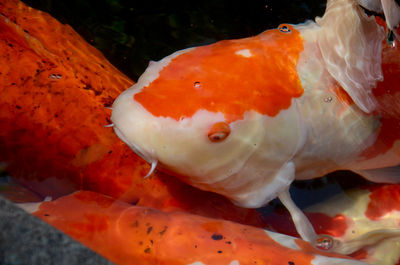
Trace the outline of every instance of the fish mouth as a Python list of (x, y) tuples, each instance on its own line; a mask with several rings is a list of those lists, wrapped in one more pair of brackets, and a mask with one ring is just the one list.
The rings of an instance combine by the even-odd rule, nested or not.
[(139, 156), (151, 165), (150, 171), (148, 173), (145, 177), (145, 178), (152, 174), (157, 166), (158, 162), (158, 160), (156, 157), (154, 150), (152, 150), (151, 154), (148, 154), (141, 149), (135, 144), (129, 140), (128, 139), (117, 126), (114, 126), (114, 130), (118, 137), (126, 144)]

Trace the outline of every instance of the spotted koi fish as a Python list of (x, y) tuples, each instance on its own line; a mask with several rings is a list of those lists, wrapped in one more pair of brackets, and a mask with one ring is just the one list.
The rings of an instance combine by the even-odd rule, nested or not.
[(98, 193), (86, 191), (80, 191), (50, 202), (44, 202), (31, 209), (34, 215), (65, 232), (118, 265), (129, 264), (208, 265), (217, 264), (234, 265), (267, 264), (304, 265), (342, 264), (347, 265), (362, 265), (366, 263), (342, 255), (315, 250), (309, 243), (297, 238), (227, 221), (203, 217), (182, 212), (167, 213), (162, 211), (146, 207), (133, 206)]
[[(283, 24), (276, 29), (268, 30), (256, 36), (243, 39), (221, 41), (214, 44), (181, 50), (157, 62), (152, 62), (135, 85), (121, 94), (113, 104), (112, 120), (116, 134), (138, 154), (152, 165), (150, 173), (157, 167), (176, 176), (195, 187), (224, 195), (239, 206), (251, 208), (259, 207), (278, 197), (289, 210), (299, 233), (303, 239), (312, 242), (320, 240), (308, 220), (292, 201), (288, 189), (292, 181), (315, 178), (336, 170), (345, 169), (357, 172), (370, 180), (380, 182), (395, 182), (399, 180), (397, 166), (400, 162), (400, 114), (399, 110), (400, 84), (400, 62), (399, 33), (400, 9), (395, 1), (328, 0), (325, 14), (321, 18), (298, 25)], [(366, 13), (365, 9), (385, 15), (386, 21)]]

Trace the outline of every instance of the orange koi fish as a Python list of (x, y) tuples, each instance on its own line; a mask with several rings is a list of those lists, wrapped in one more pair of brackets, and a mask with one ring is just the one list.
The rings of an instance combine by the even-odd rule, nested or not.
[(315, 249), (308, 243), (299, 239), (228, 221), (207, 218), (182, 212), (167, 213), (157, 210), (145, 207), (134, 206), (94, 192), (83, 191), (59, 198), (54, 201), (41, 203), (33, 214), (63, 231), (117, 264), (131, 264), (206, 265), (218, 264), (235, 265), (265, 264), (306, 265), (338, 264), (361, 265), (365, 263), (336, 254), (319, 251)]
[[(55, 198), (82, 189), (99, 192), (127, 202), (168, 211), (181, 210), (209, 217), (220, 218), (257, 226), (263, 226), (256, 211), (237, 207), (221, 196), (201, 191), (159, 172), (150, 178), (143, 179), (149, 169), (148, 163), (136, 155), (116, 136), (111, 128), (107, 128), (111, 111), (107, 109), (121, 92), (133, 84), (131, 80), (111, 65), (99, 51), (90, 45), (69, 26), (62, 24), (48, 14), (29, 7), (17, 0), (0, 0), (0, 162), (4, 162), (5, 168), (17, 184), (21, 184), (31, 190), (42, 199), (48, 196)], [(8, 192), (9, 197), (14, 199), (12, 192)]]
[[(308, 22), (298, 25), (285, 24), (250, 38), (221, 41), (214, 44), (182, 50), (150, 65), (135, 85), (121, 94), (113, 104), (112, 119), (116, 134), (139, 155), (152, 165), (149, 175), (156, 167), (173, 174), (188, 183), (201, 189), (222, 194), (240, 206), (250, 208), (261, 207), (277, 196), (291, 213), (297, 229), (302, 238), (310, 242), (320, 241), (309, 221), (291, 200), (288, 188), (293, 180), (315, 178), (336, 170), (345, 169), (356, 171), (372, 181), (391, 182), (400, 180), (396, 166), (400, 163), (400, 117), (398, 109), (400, 90), (400, 62), (399, 39), (386, 38), (385, 27), (397, 37), (400, 10), (395, 1), (328, 0), (325, 14), (314, 22)], [(360, 5), (367, 9), (384, 13), (387, 23), (366, 14)], [(389, 2), (392, 8), (386, 8)]]

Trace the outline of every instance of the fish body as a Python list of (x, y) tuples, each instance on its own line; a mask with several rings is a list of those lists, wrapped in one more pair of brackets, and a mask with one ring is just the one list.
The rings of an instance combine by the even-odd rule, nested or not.
[[(386, 184), (368, 183), (359, 187), (346, 190), (328, 199), (320, 201), (316, 204), (304, 209), (306, 215), (314, 225), (318, 233), (332, 236), (336, 240), (340, 242), (336, 250), (337, 251), (365, 262), (369, 264), (384, 265), (392, 265), (399, 264), (400, 258), (400, 185), (396, 184)], [(287, 212), (277, 208), (269, 214), (265, 216), (266, 225), (273, 231), (293, 236), (298, 236)]]
[(225, 264), (236, 265), (259, 264), (292, 264), (303, 265), (336, 264), (361, 265), (366, 263), (341, 255), (317, 251), (308, 243), (296, 238), (237, 223), (219, 219), (208, 218), (179, 211), (171, 212), (165, 212), (151, 208), (131, 205), (98, 193), (86, 191), (80, 191), (50, 202), (42, 202), (32, 214), (56, 227), (117, 264), (173, 264), (180, 265)]
[[(387, 124), (383, 120), (383, 99), (373, 94), (379, 90), (391, 89), (393, 94), (389, 96), (392, 101), (399, 89), (398, 45), (389, 51), (396, 59), (395, 68), (382, 66), (382, 55), (385, 51), (382, 47), (385, 37), (383, 26), (378, 25), (374, 17), (368, 17), (353, 0), (329, 1), (325, 15), (316, 21), (298, 25), (281, 25), (278, 29), (268, 30), (257, 36), (243, 39), (222, 41), (214, 44), (179, 51), (155, 63), (151, 64), (135, 85), (126, 91), (114, 102), (112, 118), (117, 135), (146, 160), (163, 168), (196, 187), (222, 194), (243, 207), (260, 207), (286, 189), (294, 179), (305, 179), (314, 178), (339, 169), (361, 170), (399, 165), (400, 157), (395, 142), (400, 136), (397, 132), (392, 132), (394, 140), (391, 146), (387, 146), (382, 158), (376, 152), (376, 147), (382, 144), (381, 134)], [(397, 113), (387, 117), (391, 126), (399, 120)], [(344, 21), (336, 21), (339, 14), (344, 14)]]
[[(224, 195), (240, 206), (252, 208), (263, 206), (273, 198), (279, 197), (289, 210), (302, 237), (314, 241), (313, 229), (304, 216), (291, 201), (287, 188), (293, 180), (314, 178), (339, 169), (349, 169), (360, 173), (372, 181), (389, 182), (398, 181), (396, 166), (400, 163), (399, 141), (399, 121), (397, 97), (400, 90), (400, 55), (397, 38), (390, 46), (386, 44), (385, 25), (380, 25), (374, 16), (368, 16), (356, 1), (348, 0), (328, 1), (325, 15), (313, 22), (296, 25), (284, 24), (253, 37), (236, 40), (228, 40), (209, 45), (182, 50), (150, 65), (135, 85), (121, 94), (113, 104), (112, 120), (117, 135), (135, 151), (151, 164), (172, 173), (193, 186)], [(365, 171), (389, 166), (385, 172)], [(365, 1), (363, 6), (370, 7), (371, 2)]]

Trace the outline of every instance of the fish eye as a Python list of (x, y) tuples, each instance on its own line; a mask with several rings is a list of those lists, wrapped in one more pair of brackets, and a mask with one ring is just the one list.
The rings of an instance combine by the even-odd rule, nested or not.
[(229, 124), (228, 124), (225, 122), (218, 122), (213, 124), (208, 133), (208, 137), (211, 142), (221, 142), (226, 139), (229, 135), (231, 131)]

